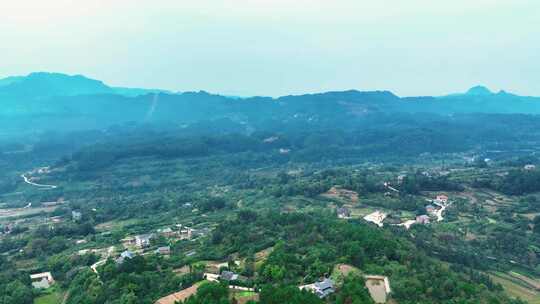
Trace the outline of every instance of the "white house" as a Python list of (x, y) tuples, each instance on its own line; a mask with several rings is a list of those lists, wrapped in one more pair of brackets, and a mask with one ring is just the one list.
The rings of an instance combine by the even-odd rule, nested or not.
[(524, 166), (524, 169), (529, 171), (537, 169), (536, 168), (536, 166), (532, 164), (528, 164)]
[(137, 247), (142, 248), (150, 246), (150, 241), (153, 237), (153, 235), (151, 234), (146, 234), (144, 235), (137, 235), (135, 238), (135, 242)]
[(54, 279), (51, 273), (49, 272), (45, 272), (43, 273), (39, 273), (30, 275), (30, 277), (32, 281), (32, 286), (35, 288), (40, 289), (44, 289), (48, 288), (54, 283)]
[(116, 263), (119, 264), (123, 263), (126, 259), (132, 259), (135, 255), (134, 253), (128, 250), (122, 252), (118, 258), (116, 259)]

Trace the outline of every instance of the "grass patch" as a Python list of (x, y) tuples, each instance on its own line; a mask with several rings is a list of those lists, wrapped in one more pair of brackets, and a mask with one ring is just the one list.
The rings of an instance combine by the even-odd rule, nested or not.
[(241, 291), (236, 293), (235, 292), (235, 297), (239, 298), (246, 297), (252, 297), (258, 294), (256, 292), (248, 291)]
[(57, 292), (52, 292), (52, 293), (41, 296), (34, 299), (34, 304), (58, 304), (62, 303), (63, 297), (63, 295), (61, 293)]

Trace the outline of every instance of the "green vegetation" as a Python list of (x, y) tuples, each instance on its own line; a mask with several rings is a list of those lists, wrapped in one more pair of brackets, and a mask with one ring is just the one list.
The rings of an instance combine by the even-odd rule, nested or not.
[[(233, 101), (205, 93), (159, 94), (161, 106), (169, 106), (169, 111), (157, 111), (154, 124), (122, 124), (99, 131), (83, 131), (36, 133), (26, 138), (0, 140), (0, 304), (56, 303), (60, 299), (66, 303), (148, 303), (198, 284), (206, 273), (234, 272), (234, 280), (202, 284), (187, 303), (234, 303), (242, 298), (261, 303), (372, 303), (362, 275), (381, 275), (388, 278), (392, 289), (389, 298), (399, 303), (522, 303), (514, 297), (525, 292), (530, 295), (522, 300), (536, 302), (535, 280), (540, 276), (540, 172), (532, 167), (540, 163), (536, 156), (540, 139), (540, 118), (530, 115), (472, 114), (441, 115), (417, 113), (412, 108), (389, 113), (354, 108), (373, 103), (373, 107), (390, 106), (400, 99), (389, 93), (340, 92), (309, 96), (285, 97), (276, 101), (260, 98)], [(335, 290), (323, 299), (299, 286), (314, 283), (329, 277), (336, 278)], [(29, 274), (50, 271), (56, 279), (52, 291), (34, 290)], [(139, 100), (143, 105), (155, 96), (124, 97), (99, 95), (93, 105), (98, 108), (110, 102)], [(376, 211), (386, 214), (382, 228), (365, 221), (363, 217)], [(138, 104), (124, 114), (126, 120), (146, 113)], [(335, 273), (336, 265), (345, 264), (355, 271), (343, 277)], [(62, 96), (56, 106), (91, 97)], [(165, 123), (180, 109), (187, 109), (172, 126)], [(433, 201), (440, 193), (450, 197), (447, 203)], [(97, 125), (115, 121), (117, 117), (101, 117)], [(354, 101), (355, 105), (335, 107), (345, 99)], [(338, 209), (351, 212), (339, 219)], [(150, 243), (138, 244), (145, 235)], [(416, 222), (416, 216), (423, 216), (424, 222)], [(243, 289), (230, 289), (229, 284)]]
[(63, 296), (61, 293), (55, 292), (51, 292), (53, 293), (43, 295), (38, 297), (34, 299), (34, 304), (61, 304), (63, 300)]

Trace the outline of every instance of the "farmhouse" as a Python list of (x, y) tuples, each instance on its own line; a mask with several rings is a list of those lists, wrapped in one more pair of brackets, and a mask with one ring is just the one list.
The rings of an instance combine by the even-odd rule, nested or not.
[(132, 259), (135, 255), (134, 253), (128, 250), (122, 252), (120, 256), (115, 260), (117, 264), (121, 264), (122, 263), (127, 259)]
[(311, 284), (305, 285), (298, 287), (302, 290), (306, 290), (311, 292), (315, 294), (320, 298), (322, 299), (335, 292), (334, 286), (334, 282), (330, 279), (326, 278), (322, 281)]
[(179, 231), (175, 231), (174, 234), (174, 235), (179, 237), (180, 240), (188, 240), (192, 239), (193, 236), (194, 238), (194, 232), (195, 234), (196, 230), (190, 227), (180, 224), (176, 224), (177, 229), (179, 229)]
[(44, 289), (48, 288), (54, 283), (54, 279), (51, 273), (49, 272), (45, 272), (43, 273), (39, 273), (30, 275), (30, 277), (32, 281), (32, 286), (35, 288), (40, 289)]
[(180, 231), (180, 239), (183, 240), (189, 240), (191, 239), (193, 235), (192, 235), (194, 231), (192, 228), (188, 227), (183, 227)]
[(150, 241), (153, 237), (153, 234), (147, 234), (143, 235), (137, 235), (135, 238), (135, 244), (140, 248), (142, 248), (150, 246)]
[(238, 280), (239, 276), (233, 272), (229, 271), (223, 271), (220, 276), (221, 281), (222, 280), (229, 281), (233, 281)]

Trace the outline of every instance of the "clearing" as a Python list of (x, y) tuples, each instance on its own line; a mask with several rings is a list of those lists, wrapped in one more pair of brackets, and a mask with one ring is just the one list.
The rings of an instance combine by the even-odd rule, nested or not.
[(55, 292), (41, 296), (38, 297), (34, 299), (34, 304), (58, 304), (62, 303), (63, 299), (63, 295), (58, 292)]

